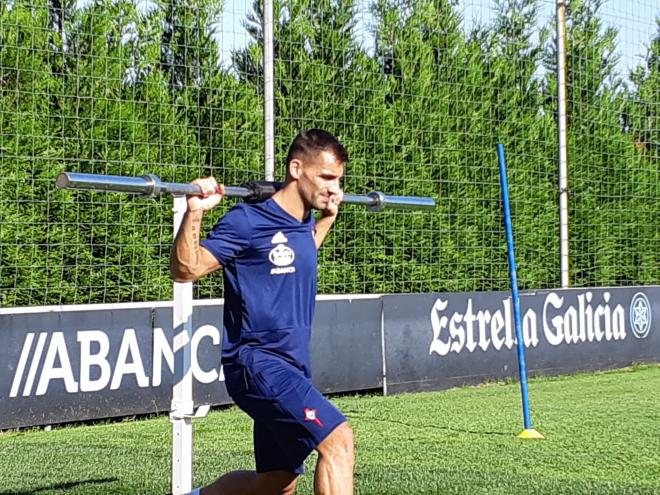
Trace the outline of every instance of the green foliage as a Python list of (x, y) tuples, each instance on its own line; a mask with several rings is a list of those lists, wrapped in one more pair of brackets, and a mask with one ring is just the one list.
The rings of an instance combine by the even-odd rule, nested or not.
[[(657, 188), (658, 176), (657, 165), (636, 150), (635, 141), (641, 139), (630, 127), (628, 110), (634, 97), (624, 90), (623, 81), (614, 70), (617, 59), (615, 52), (616, 30), (605, 28), (597, 15), (602, 3), (598, 0), (581, 0), (572, 3), (568, 13), (567, 47), (568, 109), (568, 140), (570, 205), (571, 275), (575, 284), (582, 286), (605, 285), (632, 285), (657, 281), (659, 273), (657, 230), (653, 216), (658, 214)], [(644, 94), (648, 108), (658, 108), (657, 91), (655, 96)]]
[(634, 87), (630, 114), (626, 115), (627, 119), (626, 124), (630, 126), (629, 132), (634, 136), (637, 151), (644, 154), (657, 165), (660, 158), (660, 51), (660, 15), (656, 20), (656, 34), (650, 45), (644, 62), (633, 71), (631, 78)]
[(628, 204), (635, 221), (627, 225), (626, 235), (635, 237), (644, 248), (639, 250), (633, 243), (630, 250), (633, 257), (631, 262), (636, 269), (634, 272), (642, 283), (655, 284), (660, 277), (660, 264), (658, 260), (657, 247), (660, 240), (660, 231), (657, 227), (657, 220), (660, 216), (660, 146), (660, 17), (656, 17), (656, 33), (648, 49), (644, 62), (633, 71), (631, 78), (633, 85), (632, 96), (627, 100), (626, 124), (625, 132), (633, 141), (632, 162), (634, 166), (629, 180), (633, 194)]
[[(344, 182), (345, 190), (359, 195), (375, 189), (390, 194), (436, 197), (439, 206), (432, 212), (386, 212), (376, 215), (347, 204), (320, 254), (319, 287), (321, 293), (377, 293), (507, 289), (508, 272), (495, 147), (500, 141), (506, 148), (519, 280), (522, 290), (559, 286), (559, 254), (555, 54), (549, 27), (538, 31), (539, 0), (497, 0), (493, 22), (466, 33), (459, 9), (454, 0), (377, 0), (371, 5), (373, 47), (358, 41), (358, 3), (352, 0), (282, 0), (275, 3), (275, 63), (276, 149), (279, 177), (284, 177), (284, 159), (290, 139), (302, 128), (323, 127), (341, 137), (351, 155)], [(51, 1), (41, 5), (18, 0), (0, 5), (0, 306), (157, 300), (172, 297), (167, 265), (171, 231), (170, 198), (154, 201), (119, 195), (54, 190), (53, 181), (61, 170), (126, 175), (153, 173), (167, 181), (185, 182), (210, 173), (229, 185), (263, 177), (263, 43), (261, 2), (256, 0), (245, 24), (251, 41), (233, 53), (229, 68), (219, 61), (218, 20), (223, 8), (221, 0), (160, 0), (145, 6), (129, 0)], [(644, 62), (632, 72), (628, 86), (615, 72), (615, 29), (605, 28), (598, 15), (601, 0), (574, 0), (568, 12), (569, 167), (572, 281), (576, 286), (654, 284), (660, 279), (658, 140), (660, 25)], [(198, 282), (196, 297), (216, 297), (222, 294), (218, 276)], [(207, 229), (227, 209), (228, 204), (206, 217)]]

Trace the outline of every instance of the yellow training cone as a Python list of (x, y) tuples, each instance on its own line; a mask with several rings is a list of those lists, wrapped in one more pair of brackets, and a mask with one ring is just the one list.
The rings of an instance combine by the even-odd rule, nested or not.
[(521, 433), (517, 435), (518, 438), (527, 439), (544, 439), (544, 436), (535, 429), (526, 429), (521, 432)]

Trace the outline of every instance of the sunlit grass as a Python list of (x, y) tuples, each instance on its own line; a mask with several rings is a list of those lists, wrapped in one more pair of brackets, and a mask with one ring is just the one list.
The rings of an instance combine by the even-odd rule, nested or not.
[[(522, 429), (522, 416), (518, 383), (496, 384), (431, 393), (408, 394), (388, 397), (376, 396), (339, 397), (332, 399), (347, 415), (355, 430), (357, 455), (356, 484), (357, 494), (572, 494), (591, 495), (660, 494), (660, 366), (645, 366), (611, 372), (530, 380), (533, 426), (545, 435), (545, 440), (522, 440), (515, 437)], [(166, 416), (143, 420), (5, 433), (0, 436), (0, 495), (55, 494), (163, 494), (169, 492), (171, 426)], [(195, 484), (208, 483), (224, 471), (253, 467), (250, 421), (237, 408), (224, 408), (195, 423)], [(312, 493), (313, 455), (308, 462), (308, 473), (300, 479), (298, 494)]]

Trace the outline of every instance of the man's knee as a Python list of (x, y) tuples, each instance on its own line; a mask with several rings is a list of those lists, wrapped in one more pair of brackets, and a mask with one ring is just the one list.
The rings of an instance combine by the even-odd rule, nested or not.
[(346, 421), (339, 426), (318, 446), (317, 450), (320, 456), (325, 457), (331, 460), (341, 460), (353, 464), (354, 460), (354, 445), (353, 432), (351, 427)]

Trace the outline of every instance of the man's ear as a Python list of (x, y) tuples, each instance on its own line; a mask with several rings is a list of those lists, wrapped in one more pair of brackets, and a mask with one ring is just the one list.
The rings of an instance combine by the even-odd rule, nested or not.
[(290, 177), (294, 179), (299, 179), (302, 169), (302, 163), (299, 159), (295, 158), (289, 162), (288, 170), (289, 174)]

